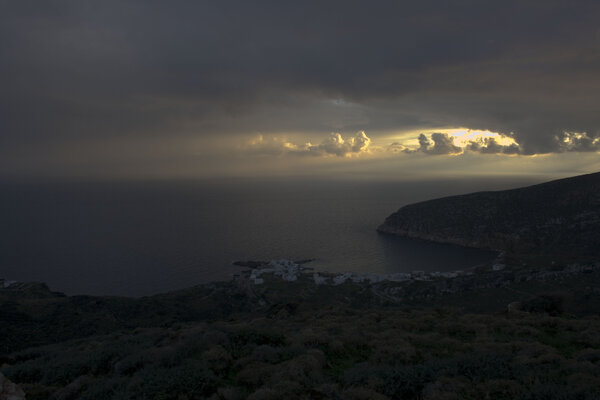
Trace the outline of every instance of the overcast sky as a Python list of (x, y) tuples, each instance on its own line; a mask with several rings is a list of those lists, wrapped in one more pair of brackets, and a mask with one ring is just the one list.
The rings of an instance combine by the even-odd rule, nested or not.
[(200, 1), (104, 0), (100, 1), (0, 0), (0, 177), (16, 178), (47, 177), (190, 177), (310, 175), (376, 178), (449, 174), (542, 174), (557, 176), (600, 170), (600, 2), (555, 0), (449, 1)]

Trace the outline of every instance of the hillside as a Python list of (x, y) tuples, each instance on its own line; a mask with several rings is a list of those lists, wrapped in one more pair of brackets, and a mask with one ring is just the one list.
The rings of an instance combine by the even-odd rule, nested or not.
[(503, 251), (515, 255), (547, 257), (562, 261), (591, 261), (600, 257), (600, 173), (594, 173), (511, 190), (488, 192), (480, 192), (431, 200), (404, 206), (388, 217), (378, 230), (383, 233), (471, 247)]
[(257, 286), (247, 277), (139, 299), (109, 297), (71, 296), (53, 293), (43, 284), (11, 284), (0, 289), (0, 372), (27, 393), (27, 399), (207, 399), (216, 400), (253, 399), (485, 399), (597, 399), (600, 394), (600, 321), (596, 316), (600, 307), (600, 264), (529, 269), (509, 266), (499, 272), (492, 269), (450, 278), (443, 277), (392, 282), (346, 282), (335, 286), (316, 284), (308, 272), (292, 283), (271, 275), (263, 275), (265, 282)]

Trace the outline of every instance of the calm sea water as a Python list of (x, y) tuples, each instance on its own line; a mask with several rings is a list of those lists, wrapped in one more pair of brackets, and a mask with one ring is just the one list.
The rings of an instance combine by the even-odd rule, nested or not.
[(264, 260), (279, 258), (296, 259), (316, 258), (311, 266), (318, 270), (338, 272), (351, 271), (385, 273), (416, 270), (443, 271), (468, 268), (493, 258), (493, 253), (380, 235), (374, 229), (390, 214), (406, 203), (477, 190), (511, 187), (511, 183), (498, 181), (475, 182), (457, 181), (410, 183), (370, 182), (247, 181), (219, 182), (117, 183), (0, 184), (0, 277), (22, 281), (44, 281), (53, 289), (71, 294), (146, 295), (182, 288), (210, 281), (227, 279), (241, 269), (231, 265), (232, 261), (253, 259)]

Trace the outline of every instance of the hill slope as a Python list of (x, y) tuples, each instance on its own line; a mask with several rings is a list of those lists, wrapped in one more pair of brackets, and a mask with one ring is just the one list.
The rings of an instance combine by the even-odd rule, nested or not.
[(472, 247), (505, 251), (511, 254), (536, 256), (541, 255), (555, 257), (562, 260), (577, 261), (596, 259), (600, 256), (600, 173), (594, 173), (506, 191), (482, 192), (443, 198), (407, 205), (388, 217), (378, 230), (383, 233)]

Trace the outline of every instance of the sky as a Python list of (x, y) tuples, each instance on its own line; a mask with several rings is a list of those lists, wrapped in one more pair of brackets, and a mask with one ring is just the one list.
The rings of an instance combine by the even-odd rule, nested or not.
[(204, 178), (270, 176), (337, 177), (347, 179), (420, 179), (424, 177), (522, 175), (557, 177), (600, 171), (600, 3), (596, 1), (519, 0), (487, 1), (476, 0), (370, 1), (202, 1), (106, 0), (100, 1), (0, 0), (0, 179), (56, 178), (99, 179), (134, 178)]

